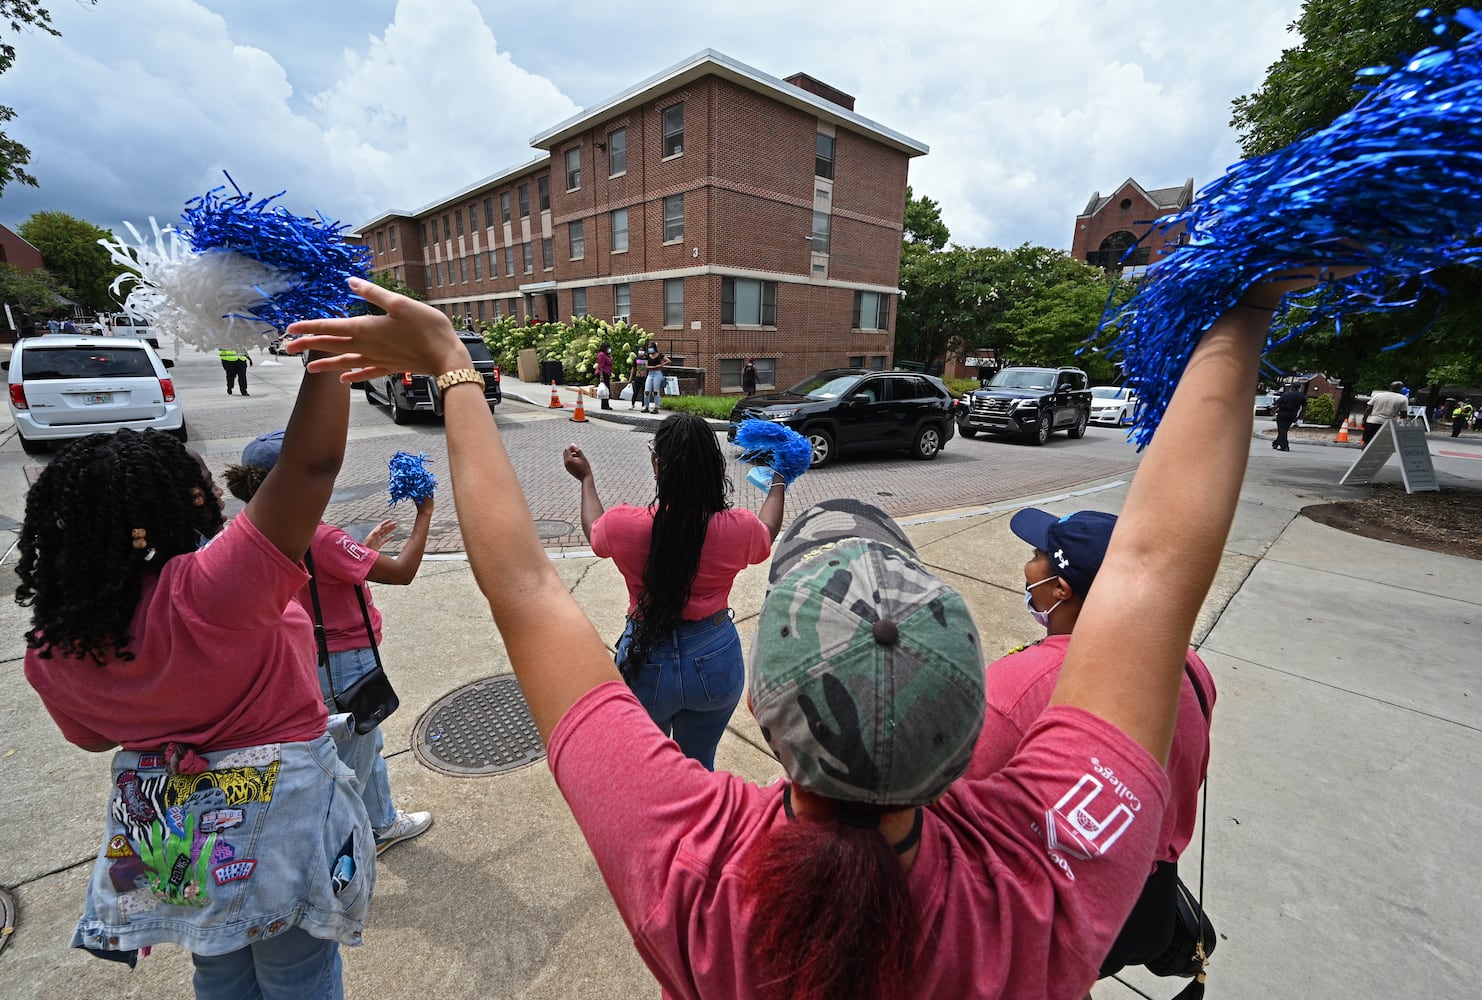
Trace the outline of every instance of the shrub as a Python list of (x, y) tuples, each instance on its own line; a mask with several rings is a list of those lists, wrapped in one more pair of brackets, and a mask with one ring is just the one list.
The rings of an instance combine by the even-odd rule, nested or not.
[(980, 381), (976, 378), (944, 378), (944, 383), (954, 396), (959, 397), (980, 387)]
[(690, 396), (664, 396), (661, 400), (661, 408), (667, 411), (693, 413), (705, 418), (723, 420), (728, 419), (739, 397), (734, 395), (728, 396)]
[(1331, 397), (1327, 395), (1318, 395), (1308, 399), (1302, 419), (1306, 423), (1331, 426), (1335, 422), (1336, 414), (1336, 407)]
[(615, 380), (625, 380), (639, 344), (650, 338), (642, 328), (625, 323), (611, 324), (591, 316), (573, 318), (571, 322), (522, 323), (513, 317), (505, 316), (496, 321), (482, 324), (480, 331), (495, 361), (503, 370), (516, 371), (519, 351), (534, 348), (540, 360), (561, 360), (565, 380), (571, 384), (595, 383), (595, 359), (600, 343), (610, 342)]

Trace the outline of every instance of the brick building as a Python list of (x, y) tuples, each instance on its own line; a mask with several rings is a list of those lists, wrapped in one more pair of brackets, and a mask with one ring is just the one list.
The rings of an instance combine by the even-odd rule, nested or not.
[(1071, 251), (1072, 257), (1129, 277), (1165, 256), (1178, 241), (1183, 227), (1175, 227), (1162, 235), (1155, 245), (1140, 246), (1127, 261), (1122, 260), (1125, 251), (1151, 230), (1153, 222), (1160, 217), (1182, 210), (1190, 204), (1194, 196), (1193, 178), (1188, 178), (1182, 186), (1145, 190), (1135, 179), (1129, 178), (1110, 195), (1093, 194), (1084, 211), (1077, 216)]
[(739, 391), (743, 358), (755, 355), (761, 387), (788, 385), (821, 368), (849, 365), (883, 368), (893, 364), (895, 309), (908, 161), (928, 147), (854, 113), (852, 97), (801, 73), (782, 81), (707, 49), (531, 139), (540, 156), (411, 212), (386, 212), (356, 230), (373, 252), (373, 269), (391, 272), (448, 314), (486, 321), (508, 315), (545, 320), (585, 315), (630, 319), (688, 365), (705, 369), (704, 392)]

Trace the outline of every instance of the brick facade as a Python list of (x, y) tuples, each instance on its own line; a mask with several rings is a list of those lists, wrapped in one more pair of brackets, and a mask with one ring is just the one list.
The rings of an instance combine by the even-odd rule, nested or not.
[(41, 253), (27, 241), (3, 225), (0, 225), (0, 263), (9, 264), (24, 274), (42, 268), (44, 264)]
[(1087, 261), (1111, 271), (1125, 272), (1129, 268), (1140, 268), (1151, 265), (1166, 256), (1178, 242), (1183, 230), (1181, 226), (1173, 228), (1138, 248), (1131, 259), (1122, 261), (1122, 253), (1129, 245), (1149, 234), (1154, 220), (1187, 207), (1193, 199), (1193, 178), (1188, 178), (1182, 186), (1158, 189), (1145, 189), (1136, 180), (1129, 178), (1110, 195), (1093, 194), (1086, 208), (1076, 219), (1071, 254), (1075, 259)]
[[(388, 213), (360, 228), (377, 271), (389, 271), (449, 314), (488, 320), (504, 315), (567, 320), (575, 313), (575, 294), (585, 291), (587, 313), (605, 319), (624, 313), (688, 364), (706, 369), (705, 392), (740, 391), (721, 382), (722, 361), (732, 372), (748, 354), (775, 360), (775, 385), (788, 385), (818, 370), (857, 362), (886, 368), (893, 362), (895, 307), (908, 161), (927, 148), (852, 113), (853, 99), (808, 77), (802, 90), (708, 51), (678, 65), (646, 88), (632, 90), (531, 140), (543, 155), (412, 213)], [(775, 322), (722, 323), (726, 283), (741, 282), (739, 298), (750, 304), (763, 281), (762, 299), (775, 302)], [(862, 331), (851, 328), (857, 293), (888, 298), (885, 329)], [(665, 280), (683, 282), (683, 321), (665, 325)], [(821, 133), (833, 139), (833, 178), (814, 172)], [(665, 156), (665, 114), (682, 105), (683, 131)], [(828, 218), (828, 253), (815, 253), (815, 212)], [(682, 235), (666, 240), (666, 202), (671, 211), (682, 204)], [(614, 247), (614, 213), (626, 213), (627, 249)], [(581, 226), (582, 256), (573, 260), (572, 224)], [(549, 185), (549, 208), (542, 210), (538, 189), (543, 177)], [(630, 305), (620, 310), (615, 295), (625, 284)], [(568, 187), (568, 153), (580, 177)], [(550, 239), (550, 269), (544, 266), (542, 239)], [(522, 187), (530, 204), (528, 217), (519, 212)], [(514, 249), (515, 274), (508, 274), (506, 253)], [(522, 263), (525, 243), (530, 244), (531, 271)], [(504, 224), (500, 205), (508, 198), (510, 222)]]

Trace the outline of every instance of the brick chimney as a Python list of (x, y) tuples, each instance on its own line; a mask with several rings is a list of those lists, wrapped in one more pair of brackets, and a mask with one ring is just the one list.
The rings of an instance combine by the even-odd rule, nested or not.
[(785, 82), (842, 107), (850, 111), (854, 110), (855, 98), (804, 73), (800, 72), (786, 78)]

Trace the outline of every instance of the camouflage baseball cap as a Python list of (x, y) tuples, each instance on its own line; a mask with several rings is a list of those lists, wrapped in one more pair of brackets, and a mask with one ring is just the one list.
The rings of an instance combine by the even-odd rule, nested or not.
[(791, 779), (812, 792), (836, 800), (907, 807), (932, 801), (966, 770), (985, 716), (984, 665), (977, 630), (960, 595), (923, 566), (909, 542), (883, 511), (855, 500), (834, 500), (805, 511), (778, 542), (772, 570), (773, 585), (763, 605), (751, 657), (750, 701), (765, 738)]

